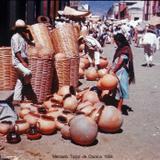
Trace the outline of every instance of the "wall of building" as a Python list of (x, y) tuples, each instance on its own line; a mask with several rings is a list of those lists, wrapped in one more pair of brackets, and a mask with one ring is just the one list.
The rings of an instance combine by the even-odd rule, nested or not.
[(69, 4), (69, 0), (62, 0), (64, 1), (56, 0), (1, 0), (0, 3), (0, 46), (8, 46), (10, 45), (11, 29), (17, 19), (23, 19), (28, 24), (33, 24), (37, 22), (37, 17), (41, 15), (50, 17), (51, 20), (55, 20), (53, 19), (57, 16), (57, 12), (59, 9), (63, 9), (66, 4)]

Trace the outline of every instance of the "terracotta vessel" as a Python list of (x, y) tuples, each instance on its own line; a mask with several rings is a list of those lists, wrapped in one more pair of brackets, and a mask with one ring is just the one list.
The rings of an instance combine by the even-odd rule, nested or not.
[(105, 75), (99, 80), (100, 82), (100, 88), (104, 90), (112, 90), (116, 88), (118, 83), (118, 81), (117, 77), (111, 74), (107, 74)]
[(116, 108), (113, 106), (105, 106), (99, 118), (98, 125), (101, 131), (102, 130), (104, 132), (108, 132), (113, 133), (119, 131), (122, 125), (123, 121), (122, 115), (120, 111)]
[(99, 99), (97, 93), (93, 91), (89, 91), (85, 93), (84, 94), (82, 100), (82, 102), (88, 101), (92, 103), (93, 104), (99, 102)]
[(31, 112), (31, 109), (29, 108), (21, 108), (18, 114), (20, 118), (24, 119), (23, 118), (23, 117)]
[(12, 122), (6, 121), (2, 121), (4, 122), (0, 122), (0, 135), (6, 135), (11, 127), (12, 127)]
[(31, 140), (37, 140), (41, 138), (42, 136), (37, 127), (37, 125), (32, 125), (34, 124), (30, 125), (30, 127), (27, 133), (27, 138)]
[(93, 144), (93, 143), (95, 140), (97, 136), (98, 130), (98, 128), (96, 122), (94, 121), (90, 118), (84, 115), (79, 115), (75, 117), (71, 120), (70, 125), (70, 130), (71, 138), (76, 144), (83, 145), (89, 145)]
[(15, 126), (11, 128), (10, 129), (6, 137), (8, 143), (15, 144), (20, 142), (21, 140), (21, 138), (19, 134), (18, 134), (16, 129)]
[(64, 125), (61, 129), (60, 131), (63, 138), (66, 139), (70, 139), (71, 138), (70, 131), (70, 127), (68, 125)]
[(74, 112), (76, 109), (78, 104), (78, 100), (77, 100), (76, 96), (72, 95), (64, 99), (63, 103), (63, 107), (66, 111), (67, 110)]
[(29, 123), (25, 120), (17, 120), (15, 123), (15, 127), (18, 134), (22, 134), (26, 133), (29, 128)]
[(86, 78), (87, 80), (94, 81), (98, 78), (98, 74), (95, 68), (93, 67), (89, 67), (85, 72)]
[(37, 123), (37, 122), (40, 117), (40, 116), (41, 115), (37, 114), (31, 112), (29, 113), (22, 118), (27, 121), (29, 124), (33, 124), (33, 125)]
[(57, 116), (56, 120), (55, 118), (56, 127), (59, 131), (60, 130), (64, 127), (63, 126), (68, 124), (68, 122), (67, 117), (63, 115), (58, 115), (60, 116)]
[(53, 134), (56, 130), (56, 126), (55, 121), (53, 117), (50, 117), (46, 115), (42, 115), (38, 120), (37, 124), (39, 129), (41, 133), (46, 135), (51, 134)]

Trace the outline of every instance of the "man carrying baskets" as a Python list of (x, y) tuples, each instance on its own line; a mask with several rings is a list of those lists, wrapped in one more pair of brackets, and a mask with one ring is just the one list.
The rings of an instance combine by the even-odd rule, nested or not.
[(28, 67), (27, 49), (27, 44), (33, 44), (27, 37), (27, 33), (28, 33), (26, 24), (25, 23), (23, 20), (20, 19), (15, 22), (14, 31), (15, 31), (12, 37), (11, 36), (11, 41), (12, 59), (12, 63), (16, 70), (18, 76), (14, 92), (13, 101), (14, 103), (21, 101), (23, 98), (22, 91), (24, 86), (30, 84), (31, 76), (32, 76), (31, 71)]

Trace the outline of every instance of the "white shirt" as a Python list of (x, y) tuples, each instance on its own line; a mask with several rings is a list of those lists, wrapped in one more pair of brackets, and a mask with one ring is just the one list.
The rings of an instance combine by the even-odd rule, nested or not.
[(91, 36), (86, 36), (85, 39), (86, 45), (90, 47), (94, 47), (97, 46), (101, 51), (102, 48), (100, 44), (96, 39)]
[(157, 43), (157, 39), (156, 34), (150, 32), (146, 32), (143, 37), (143, 44), (151, 44), (152, 45)]
[(26, 57), (27, 59), (27, 44), (23, 37), (18, 33), (16, 33), (12, 36), (11, 40), (11, 44), (12, 56), (12, 64), (16, 66), (17, 65), (20, 63), (21, 63), (16, 56), (16, 53), (19, 52), (21, 53), (21, 57), (25, 59)]

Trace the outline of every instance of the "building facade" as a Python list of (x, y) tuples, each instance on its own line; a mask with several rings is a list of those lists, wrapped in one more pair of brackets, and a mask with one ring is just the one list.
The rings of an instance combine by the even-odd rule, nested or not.
[(11, 34), (10, 32), (11, 28), (14, 24), (17, 19), (23, 19), (28, 25), (33, 24), (37, 22), (37, 17), (41, 15), (43, 16), (47, 16), (51, 19), (51, 23), (54, 20), (57, 15), (57, 11), (59, 10), (63, 10), (65, 6), (65, 5), (69, 5), (69, 0), (1, 0), (0, 3), (0, 46), (9, 46), (10, 44), (10, 40)]

